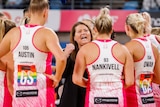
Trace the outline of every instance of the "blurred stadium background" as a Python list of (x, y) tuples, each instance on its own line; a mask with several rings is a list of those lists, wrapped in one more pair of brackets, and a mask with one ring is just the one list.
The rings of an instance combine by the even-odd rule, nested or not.
[[(94, 19), (99, 12), (99, 9), (102, 7), (109, 6), (111, 11), (110, 13), (113, 19), (113, 27), (116, 35), (115, 40), (123, 44), (130, 40), (130, 38), (126, 36), (124, 29), (125, 20), (127, 15), (134, 12), (138, 12), (145, 11), (149, 12), (152, 18), (152, 26), (155, 27), (160, 27), (160, 0), (49, 0), (50, 4), (50, 8), (48, 21), (45, 26), (52, 28), (57, 34), (60, 40), (61, 45), (64, 49), (65, 45), (65, 44), (69, 42), (69, 33), (71, 29), (71, 28), (76, 21), (79, 21), (85, 18)], [(29, 4), (30, 0), (0, 0), (0, 12), (4, 13), (8, 18), (14, 21), (18, 26), (23, 15), (23, 9), (27, 7)]]

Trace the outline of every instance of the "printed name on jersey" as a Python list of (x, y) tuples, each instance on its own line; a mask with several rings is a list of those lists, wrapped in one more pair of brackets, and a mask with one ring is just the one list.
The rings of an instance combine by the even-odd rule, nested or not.
[(34, 53), (32, 52), (19, 52), (18, 57), (33, 58), (34, 58)]
[(94, 104), (118, 104), (119, 103), (118, 98), (119, 97), (94, 97)]
[(145, 61), (144, 63), (144, 67), (153, 67), (153, 62), (149, 61)]
[(18, 53), (18, 57), (21, 57), (24, 58), (22, 57), (27, 58), (34, 58), (35, 54), (34, 56), (34, 52), (29, 52), (29, 46), (25, 45), (24, 45), (22, 49), (23, 49), (23, 51), (19, 51)]
[(110, 70), (110, 69), (113, 70), (119, 70), (119, 64), (94, 64), (93, 66), (92, 64), (92, 69), (95, 70), (103, 69)]
[(16, 91), (16, 97), (34, 97), (38, 96), (38, 90), (20, 90)]

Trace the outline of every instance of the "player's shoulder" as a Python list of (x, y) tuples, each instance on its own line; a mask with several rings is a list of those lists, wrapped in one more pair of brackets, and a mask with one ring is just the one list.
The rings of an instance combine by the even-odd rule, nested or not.
[(16, 35), (21, 32), (20, 31), (19, 27), (14, 27), (10, 29), (7, 33), (7, 35), (14, 35), (14, 34)]
[(97, 49), (99, 48), (97, 44), (93, 42), (89, 42), (85, 44), (80, 48), (80, 52), (81, 51), (85, 53), (86, 53), (86, 50), (93, 50), (89, 52), (91, 52), (95, 50), (99, 50)]
[(55, 32), (52, 28), (46, 27), (44, 27), (44, 29), (50, 31), (51, 32)]
[(50, 28), (45, 26), (43, 26), (41, 27), (45, 30), (49, 30), (52, 31), (54, 30)]
[(48, 27), (42, 26), (39, 30), (40, 32), (44, 34), (44, 33), (47, 34), (55, 34), (55, 31), (52, 29)]
[(133, 39), (125, 43), (125, 46), (129, 47), (133, 47), (139, 45), (141, 45), (140, 41), (137, 40), (139, 39)]
[(84, 48), (90, 48), (90, 50), (92, 46), (93, 47), (97, 46), (97, 44), (91, 41), (87, 43), (82, 46)]

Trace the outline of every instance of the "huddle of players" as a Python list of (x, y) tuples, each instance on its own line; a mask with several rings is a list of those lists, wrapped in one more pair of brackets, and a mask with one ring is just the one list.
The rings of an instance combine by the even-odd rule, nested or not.
[[(155, 107), (160, 105), (159, 91), (160, 77), (159, 66), (160, 62), (159, 55), (159, 37), (151, 34), (150, 16), (146, 13), (137, 13), (129, 14), (126, 19), (125, 30), (126, 34), (132, 39), (124, 45), (110, 39), (113, 31), (112, 20), (108, 8), (102, 8), (94, 23), (94, 29), (91, 29), (94, 36), (93, 42), (88, 42), (76, 52), (76, 57), (72, 79), (74, 84), (86, 88), (85, 107), (92, 107), (123, 106), (133, 107), (148, 106)], [(66, 48), (65, 52), (60, 47), (58, 38), (55, 32), (48, 28), (43, 26), (47, 20), (48, 16), (49, 6), (47, 0), (32, 0), (29, 7), (30, 13), (30, 18), (28, 24), (22, 25), (17, 27), (13, 24), (13, 28), (7, 28), (12, 24), (7, 24), (7, 20), (1, 18), (1, 25), (3, 29), (1, 34), (0, 55), (1, 60), (0, 65), (3, 87), (2, 96), (0, 99), (0, 106), (8, 107), (13, 106), (17, 107), (18, 106), (28, 107), (32, 106), (41, 107), (50, 107), (55, 106), (54, 102), (55, 102), (53, 87), (56, 87), (61, 79), (67, 63), (67, 59), (74, 48)], [(55, 75), (52, 75), (51, 62), (53, 54), (56, 60), (56, 71)], [(88, 78), (83, 78), (86, 68), (88, 73)], [(75, 36), (78, 29), (83, 30), (84, 25), (79, 28), (75, 28)], [(82, 36), (83, 40), (88, 36)], [(22, 55), (22, 53), (26, 53), (30, 55)], [(85, 34), (87, 30), (82, 32)], [(93, 51), (85, 51), (91, 49)], [(86, 26), (90, 25), (84, 24)]]

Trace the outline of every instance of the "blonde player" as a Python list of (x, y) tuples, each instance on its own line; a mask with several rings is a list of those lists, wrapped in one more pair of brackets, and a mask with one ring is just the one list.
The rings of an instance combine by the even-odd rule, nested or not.
[[(145, 20), (146, 20), (145, 27), (145, 37), (147, 37), (153, 44), (158, 50), (160, 54), (160, 36), (157, 35), (160, 35), (160, 28), (158, 27), (156, 27), (152, 28), (151, 23), (151, 17), (149, 13), (147, 12), (143, 12), (142, 15)], [(156, 105), (158, 107), (160, 106), (160, 84), (154, 83), (152, 83), (153, 91), (154, 96)]]
[(159, 65), (160, 64), (159, 55), (157, 48), (152, 45), (150, 41), (145, 36), (144, 38), (145, 20), (140, 13), (134, 13), (127, 16), (126, 20), (125, 29), (126, 33), (131, 39), (126, 45), (132, 56), (134, 61), (134, 74), (135, 78), (134, 85), (126, 89), (127, 103), (128, 105), (126, 106), (131, 107), (156, 107), (155, 101), (154, 100), (152, 86), (152, 82), (158, 83), (160, 82), (160, 78)]
[[(13, 61), (12, 58), (11, 53), (8, 54), (1, 58), (2, 62), (0, 64), (0, 93), (1, 91), (0, 96), (0, 107), (11, 107), (12, 99), (11, 93), (8, 91), (10, 90), (8, 90), (12, 83), (13, 82), (9, 82), (12, 81), (12, 77), (13, 77), (12, 75), (8, 75), (9, 73), (7, 72), (12, 72), (12, 69), (9, 68), (13, 68), (12, 65), (13, 65)], [(16, 27), (16, 25), (13, 21), (5, 19), (4, 21), (4, 19), (0, 19), (0, 29), (1, 27), (0, 34), (0, 40), (1, 42), (7, 32), (10, 30), (14, 27)]]
[[(14, 63), (14, 71), (13, 92), (13, 97), (12, 106), (15, 107), (53, 107), (55, 106), (54, 91), (54, 87), (56, 87), (61, 79), (62, 74), (65, 68), (66, 62), (66, 58), (67, 58), (64, 53), (60, 46), (58, 38), (55, 32), (49, 28), (42, 26), (46, 23), (48, 16), (49, 9), (48, 0), (31, 0), (30, 3), (29, 7), (30, 15), (30, 20), (28, 24), (24, 25), (14, 28), (8, 32), (2, 41), (0, 45), (0, 58), (5, 55), (10, 51), (12, 51)], [(45, 75), (50, 75), (52, 74), (51, 63), (52, 58), (52, 54), (55, 56), (56, 60), (56, 72), (52, 79), (52, 80)]]
[[(129, 52), (126, 47), (113, 40), (111, 40), (112, 28), (112, 21), (111, 17), (108, 13), (108, 8), (101, 8), (100, 13), (97, 17), (95, 21), (95, 33), (97, 34), (96, 39), (89, 43), (83, 46), (79, 51), (77, 55), (73, 74), (72, 79), (74, 83), (82, 87), (86, 87), (87, 89), (85, 103), (85, 107), (125, 107), (126, 105), (126, 100), (124, 92), (124, 88), (129, 86), (133, 84), (134, 80), (133, 67), (133, 60)], [(84, 72), (87, 67), (88, 75), (88, 80), (83, 77)], [(87, 51), (90, 50), (92, 51)]]

